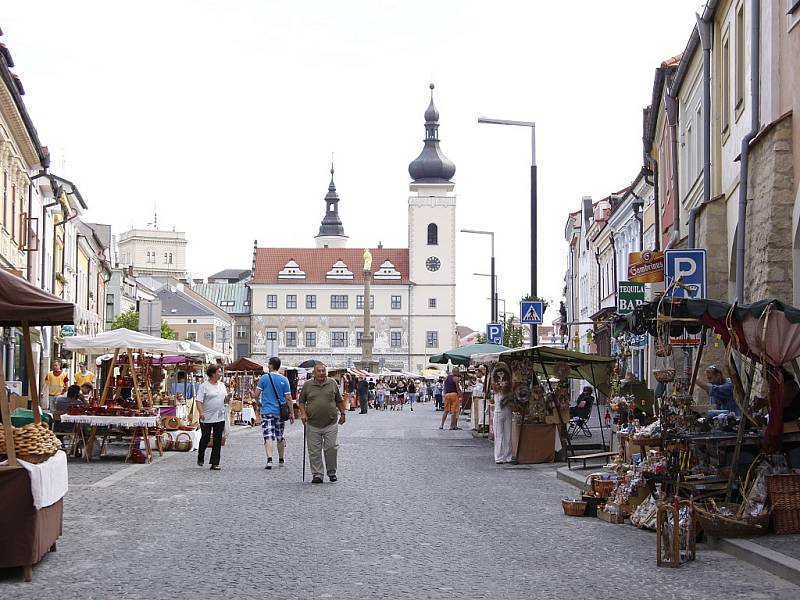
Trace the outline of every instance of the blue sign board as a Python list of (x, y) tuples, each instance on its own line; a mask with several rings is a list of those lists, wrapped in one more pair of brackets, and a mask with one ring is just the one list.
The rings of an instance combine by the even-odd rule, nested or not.
[(498, 344), (502, 344), (504, 335), (504, 323), (488, 323), (487, 326), (487, 330), (486, 335), (488, 343)]
[(706, 249), (683, 249), (681, 250), (666, 250), (665, 255), (665, 283), (666, 289), (677, 281), (677, 283), (667, 295), (679, 298), (687, 298), (702, 299), (706, 297), (707, 288), (706, 268), (707, 264)]
[(522, 324), (539, 325), (543, 323), (543, 317), (544, 309), (543, 302), (539, 301), (521, 301), (520, 306), (520, 321)]

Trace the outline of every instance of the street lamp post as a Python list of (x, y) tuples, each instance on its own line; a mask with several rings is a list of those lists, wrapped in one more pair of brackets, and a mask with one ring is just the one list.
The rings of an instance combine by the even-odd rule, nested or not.
[[(495, 262), (494, 239), (494, 232), (490, 231), (466, 229), (461, 229), (461, 232), (475, 234), (491, 236), (491, 269), (490, 273), (491, 285), (491, 290), (490, 294), (493, 299), (496, 297), (496, 281)], [(495, 300), (491, 304), (491, 309), (490, 322), (495, 323), (497, 319), (497, 304)]]
[[(537, 195), (537, 176), (535, 122), (520, 121), (501, 119), (496, 119), (485, 117), (478, 117), (478, 124), (490, 124), (526, 127), (530, 128), (532, 136), (530, 176), (531, 183), (530, 190), (530, 218), (531, 240), (531, 293), (535, 298), (538, 294), (537, 287), (537, 215), (538, 211), (537, 204), (538, 200)], [(535, 345), (538, 338), (536, 325), (531, 325), (531, 340), (532, 346)]]

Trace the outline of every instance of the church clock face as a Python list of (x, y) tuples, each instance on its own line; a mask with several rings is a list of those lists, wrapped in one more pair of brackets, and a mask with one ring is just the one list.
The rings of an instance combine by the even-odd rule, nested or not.
[(438, 257), (432, 256), (427, 259), (425, 264), (427, 269), (432, 272), (438, 271), (441, 266), (441, 262)]

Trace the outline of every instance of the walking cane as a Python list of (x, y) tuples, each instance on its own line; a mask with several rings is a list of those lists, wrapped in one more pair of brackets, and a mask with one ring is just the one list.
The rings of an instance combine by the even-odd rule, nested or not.
[(303, 483), (305, 482), (306, 466), (306, 437), (307, 425), (304, 421), (303, 426), (304, 426), (303, 445), (303, 464), (302, 479)]

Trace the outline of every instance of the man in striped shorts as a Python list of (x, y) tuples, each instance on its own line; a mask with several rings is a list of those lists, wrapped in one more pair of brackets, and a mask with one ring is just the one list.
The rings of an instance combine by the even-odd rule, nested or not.
[(290, 384), (287, 378), (278, 373), (281, 363), (280, 359), (276, 357), (270, 357), (268, 364), (268, 372), (260, 378), (254, 392), (254, 397), (260, 397), (261, 407), (262, 430), (267, 458), (265, 469), (272, 469), (272, 442), (276, 442), (279, 458), (279, 465), (283, 467), (285, 453), (284, 422), (280, 420), (280, 405), (289, 403), (289, 422), (294, 423), (294, 413), (292, 404)]

